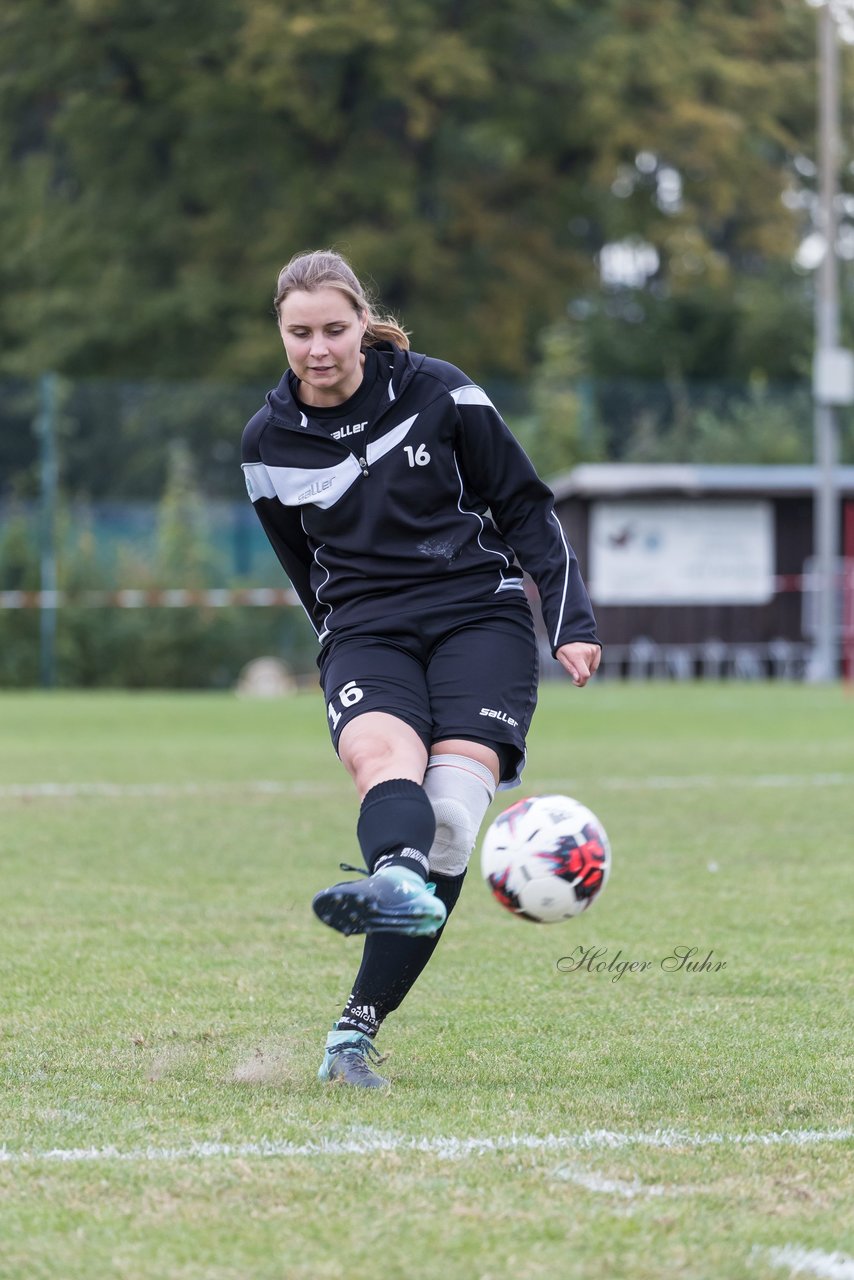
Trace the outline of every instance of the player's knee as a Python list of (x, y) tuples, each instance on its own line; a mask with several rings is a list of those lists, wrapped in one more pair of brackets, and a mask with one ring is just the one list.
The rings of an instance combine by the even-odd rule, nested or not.
[(363, 735), (339, 747), (342, 761), (356, 783), (368, 787), (377, 776), (388, 772), (394, 758), (393, 744), (383, 737)]
[(429, 872), (450, 876), (461, 875), (466, 869), (477, 838), (479, 825), (462, 802), (455, 799), (430, 798), (436, 819), (436, 833), (429, 854)]
[(368, 713), (354, 719), (343, 729), (338, 742), (338, 753), (362, 796), (376, 784), (394, 778), (405, 778), (420, 782), (424, 774), (425, 746), (412, 728), (385, 715), (381, 717)]
[(452, 754), (441, 754), (431, 757), (424, 785), (436, 817), (436, 834), (429, 853), (429, 871), (450, 876), (460, 875), (466, 870), (482, 821), (496, 789), (490, 769), (473, 759)]

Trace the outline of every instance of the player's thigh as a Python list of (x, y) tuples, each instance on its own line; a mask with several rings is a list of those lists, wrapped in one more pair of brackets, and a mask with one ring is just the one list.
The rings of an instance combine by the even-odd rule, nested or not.
[(455, 630), (434, 649), (427, 669), (434, 742), (458, 738), (505, 744), (520, 760), (524, 756), (525, 740), (536, 705), (538, 670), (538, 652), (533, 623), (527, 611), (520, 609), (503, 614), (491, 615)]
[(339, 754), (341, 736), (347, 726), (369, 713), (383, 713), (409, 726), (425, 746), (429, 746), (432, 734), (430, 704), (425, 673), (422, 664), (406, 651), (377, 637), (351, 637), (333, 642), (321, 660), (320, 679), (326, 702), (328, 724), (334, 747)]

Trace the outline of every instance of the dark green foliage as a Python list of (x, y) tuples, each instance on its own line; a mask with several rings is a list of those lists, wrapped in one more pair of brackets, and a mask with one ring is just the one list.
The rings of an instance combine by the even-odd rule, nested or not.
[[(212, 502), (245, 503), (238, 465), (240, 430), (284, 365), (271, 304), (276, 269), (296, 250), (331, 243), (341, 249), (412, 332), (414, 347), (454, 361), (486, 385), (546, 476), (598, 458), (711, 462), (795, 462), (811, 457), (812, 277), (792, 268), (793, 253), (809, 224), (810, 160), (815, 158), (816, 14), (803, 0), (490, 0), (204, 0), (3, 0), (0, 26), (0, 589), (38, 586), (38, 531), (7, 505), (37, 498), (39, 374), (58, 371), (56, 442), (67, 509), (115, 500), (129, 524), (142, 504), (164, 499), (148, 555), (112, 556), (70, 518), (61, 526), (60, 588), (185, 587), (214, 581), (226, 540), (234, 553), (227, 581), (254, 575), (257, 529), (249, 506), (214, 530)], [(103, 610), (81, 605), (62, 610), (58, 630), (59, 680), (89, 684), (228, 684), (247, 656), (296, 653), (300, 669), (311, 669), (314, 641), (299, 612), (270, 610)], [(38, 677), (38, 615), (5, 609), (0, 612), (0, 684), (27, 684)], [(602, 278), (602, 250), (624, 241), (655, 253), (648, 277), (632, 285)], [(843, 342), (853, 344), (851, 294), (843, 273)], [(843, 460), (854, 459), (850, 414), (841, 416)], [(843, 56), (843, 104), (847, 120), (851, 54)]]
[[(60, 613), (57, 662), (59, 684), (66, 687), (117, 688), (232, 689), (245, 663), (261, 655), (275, 655), (291, 670), (309, 680), (313, 676), (314, 639), (300, 612), (292, 608), (165, 608), (133, 609), (69, 607)], [(27, 669), (28, 678), (19, 684), (37, 684), (37, 662), (34, 669)]]
[[(0, 33), (0, 374), (189, 378), (270, 382), (282, 365), (270, 305), (276, 268), (295, 250), (330, 242), (346, 251), (413, 331), (416, 346), (457, 361), (479, 378), (526, 377), (537, 357), (540, 332), (563, 319), (568, 305), (584, 303), (587, 372), (597, 377), (800, 377), (809, 350), (810, 286), (789, 265), (805, 216), (784, 205), (780, 195), (801, 183), (793, 161), (815, 151), (815, 14), (804, 3), (664, 0), (494, 0), (488, 5), (460, 0), (290, 0), (190, 0), (5, 0)], [(595, 263), (601, 247), (627, 237), (640, 238), (659, 252), (660, 269), (636, 297), (600, 285)]]
[[(301, 610), (293, 607), (155, 607), (125, 608), (87, 603), (87, 593), (115, 590), (117, 579), (122, 588), (154, 591), (175, 588), (204, 590), (222, 579), (217, 572), (217, 552), (201, 500), (188, 471), (186, 455), (179, 449), (173, 453), (169, 479), (159, 507), (157, 529), (148, 556), (135, 548), (118, 546), (117, 564), (108, 564), (84, 518), (71, 519), (65, 508), (58, 519), (58, 584), (68, 601), (57, 614), (56, 675), (58, 685), (70, 687), (173, 688), (232, 688), (243, 666), (254, 657), (269, 654), (279, 657), (293, 672), (313, 679), (316, 640)], [(39, 613), (33, 609), (0, 608), (0, 687), (20, 688), (38, 684), (40, 676)], [(0, 546), (0, 590), (35, 591), (39, 584), (38, 550), (33, 521), (22, 511), (5, 520)]]

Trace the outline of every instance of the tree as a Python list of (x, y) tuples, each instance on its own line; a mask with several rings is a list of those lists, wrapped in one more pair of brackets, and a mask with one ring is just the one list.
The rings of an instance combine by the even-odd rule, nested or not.
[(591, 387), (584, 375), (585, 359), (578, 327), (563, 319), (545, 329), (541, 336), (541, 357), (534, 371), (531, 398), (532, 414), (512, 424), (516, 434), (532, 459), (538, 471), (546, 478), (554, 477), (583, 461), (591, 461), (603, 457), (601, 434), (595, 421)]
[(681, 378), (748, 380), (755, 376), (788, 380), (807, 376), (812, 348), (811, 281), (792, 270), (792, 256), (807, 225), (808, 194), (800, 190), (815, 146), (815, 16), (801, 0), (694, 4), (687, 0), (655, 0), (641, 6), (628, 1), (609, 6), (617, 19), (595, 44), (583, 66), (587, 120), (601, 140), (596, 165), (598, 193), (610, 178), (613, 199), (593, 200), (589, 220), (579, 225), (579, 235), (592, 254), (604, 244), (635, 236), (654, 248), (659, 264), (641, 286), (595, 289), (585, 298), (591, 371), (594, 375), (660, 378), (676, 386)]
[[(592, 374), (617, 370), (664, 377), (663, 350), (680, 376), (758, 368), (770, 360), (789, 374), (803, 358), (803, 339), (768, 316), (761, 343), (748, 341), (765, 281), (788, 268), (799, 216), (779, 200), (793, 180), (793, 158), (813, 148), (813, 16), (801, 0), (600, 0), (408, 0), (288, 0), (4, 0), (0, 34), (0, 373), (30, 376), (50, 366), (70, 375), (192, 377), (270, 381), (282, 364), (269, 306), (276, 269), (296, 249), (332, 242), (345, 251), (414, 332), (415, 344), (457, 361), (478, 378), (526, 376), (537, 356), (539, 335), (581, 299), (596, 318), (586, 341)], [(627, 236), (641, 237), (658, 252), (661, 267), (633, 299), (601, 288), (594, 263), (602, 247)], [(803, 316), (803, 288), (788, 289)]]

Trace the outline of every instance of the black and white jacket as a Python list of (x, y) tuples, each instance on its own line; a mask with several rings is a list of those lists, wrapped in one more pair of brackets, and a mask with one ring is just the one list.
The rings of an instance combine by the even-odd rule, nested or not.
[(351, 446), (308, 418), (291, 393), (287, 374), (246, 426), (241, 449), (248, 496), (322, 643), (345, 629), (379, 627), (389, 613), (519, 594), (523, 592), (521, 564), (537, 584), (552, 650), (569, 641), (597, 642), (594, 617), (575, 556), (553, 510), (553, 496), (483, 390), (449, 363), (383, 344), (378, 348), (385, 387), (377, 412)]

